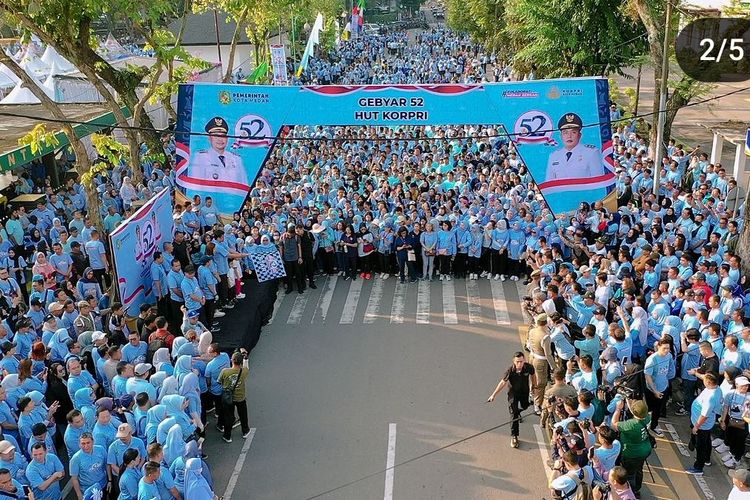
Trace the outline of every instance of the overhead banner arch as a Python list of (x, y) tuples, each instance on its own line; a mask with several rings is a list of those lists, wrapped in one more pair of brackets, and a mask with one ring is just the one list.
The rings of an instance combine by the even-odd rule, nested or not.
[(467, 85), (450, 84), (440, 85), (296, 86), (281, 87), (215, 84), (185, 84), (179, 88), (177, 134), (177, 183), (187, 196), (211, 196), (222, 214), (229, 215), (240, 209), (277, 139), (287, 127), (297, 125), (367, 126), (439, 125), (495, 125), (510, 137), (553, 212), (559, 214), (575, 210), (580, 202), (601, 200), (614, 190), (615, 177), (613, 165), (608, 82), (601, 77)]

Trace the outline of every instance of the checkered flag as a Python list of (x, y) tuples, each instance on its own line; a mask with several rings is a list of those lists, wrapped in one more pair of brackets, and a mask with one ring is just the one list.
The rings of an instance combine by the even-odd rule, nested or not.
[(274, 245), (255, 245), (250, 248), (249, 253), (258, 281), (262, 282), (285, 277), (286, 273), (284, 268), (283, 261), (278, 248)]

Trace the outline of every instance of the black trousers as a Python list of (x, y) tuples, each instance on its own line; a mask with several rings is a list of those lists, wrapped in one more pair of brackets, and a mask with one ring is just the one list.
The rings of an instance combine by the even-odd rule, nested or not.
[(231, 433), (235, 420), (235, 409), (237, 412), (241, 425), (242, 435), (246, 434), (250, 430), (248, 416), (246, 400), (241, 401), (236, 401), (231, 405), (225, 405), (224, 412), (224, 431), (223, 436), (228, 439), (231, 437)]
[(302, 266), (296, 261), (284, 261), (284, 265), (286, 273), (286, 279), (285, 281), (287, 290), (293, 290), (293, 281), (297, 283), (298, 290), (304, 290), (305, 286), (304, 280), (305, 280), (302, 269)]
[(177, 301), (169, 298), (170, 309), (170, 315), (168, 319), (169, 329), (173, 334), (178, 335), (182, 335), (181, 330), (183, 314), (181, 308), (184, 304), (184, 302)]
[(513, 394), (509, 393), (508, 398), (509, 412), (512, 418), (511, 429), (511, 436), (515, 437), (519, 436), (519, 432), (521, 413), (523, 411), (529, 407), (529, 393)]
[(698, 429), (696, 436), (696, 460), (693, 467), (702, 471), (705, 465), (705, 463), (710, 461), (711, 451), (711, 430), (702, 430)]
[(103, 269), (94, 269), (93, 272), (96, 279), (99, 283), (103, 291), (107, 290), (111, 284), (111, 280), (109, 274)]
[(628, 482), (633, 492), (636, 493), (640, 492), (643, 481), (643, 467), (647, 457), (641, 458), (628, 458), (622, 457), (622, 467), (626, 469)]
[(314, 284), (315, 266), (314, 256), (311, 252), (310, 254), (303, 254), (303, 261), (302, 268), (307, 279), (310, 285)]
[(651, 414), (651, 418), (650, 429), (653, 430), (657, 428), (662, 411), (666, 405), (667, 401), (667, 396), (665, 392), (660, 400), (649, 389), (645, 390), (646, 402)]
[(218, 289), (217, 289), (219, 301), (219, 308), (227, 304), (229, 300), (229, 295), (228, 276), (225, 274), (221, 274), (219, 278)]
[(740, 460), (745, 453), (746, 445), (746, 439), (748, 435), (748, 427), (746, 423), (743, 428), (734, 427), (727, 425), (725, 433), (725, 441), (730, 450), (730, 452), (736, 460)]
[(212, 324), (214, 319), (215, 309), (215, 299), (207, 299), (204, 305), (201, 310), (202, 315), (201, 319), (208, 328), (210, 328)]

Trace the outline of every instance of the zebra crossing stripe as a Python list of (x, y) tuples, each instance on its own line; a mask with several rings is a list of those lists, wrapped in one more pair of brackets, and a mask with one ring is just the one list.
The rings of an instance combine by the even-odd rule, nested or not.
[(363, 279), (350, 281), (350, 285), (349, 289), (340, 321), (340, 324), (351, 324), (353, 323), (362, 289)]
[(417, 307), (416, 322), (418, 324), (429, 324), (430, 320), (430, 283), (427, 281), (420, 281), (418, 285)]
[(321, 294), (318, 300), (317, 306), (312, 318), (311, 323), (314, 323), (318, 316), (323, 322), (325, 322), (332, 299), (335, 288), (338, 280), (338, 276), (329, 276), (326, 281), (323, 292)]
[(370, 294), (369, 300), (368, 300), (363, 323), (368, 324), (374, 323), (379, 311), (383, 295), (384, 286), (385, 280), (379, 279), (375, 279)]
[(269, 324), (273, 323), (273, 322), (284, 299), (285, 295), (285, 294), (277, 291), (277, 297), (274, 304), (272, 315), (269, 321)]
[(443, 308), (444, 324), (458, 324), (456, 301), (454, 283), (454, 281), (442, 281), (443, 303)]
[(298, 294), (288, 317), (287, 324), (299, 324), (303, 315), (311, 292), (306, 292), (308, 293)]
[(393, 324), (400, 324), (404, 322), (404, 313), (407, 289), (409, 285), (395, 282), (395, 288), (391, 312), (390, 322)]
[(481, 302), (479, 292), (478, 280), (466, 280), (467, 297), (468, 307), (469, 323), (472, 324), (481, 323)]
[(491, 282), (491, 290), (496, 320), (498, 325), (510, 325), (511, 323), (504, 294), (503, 283), (499, 281), (493, 280)]

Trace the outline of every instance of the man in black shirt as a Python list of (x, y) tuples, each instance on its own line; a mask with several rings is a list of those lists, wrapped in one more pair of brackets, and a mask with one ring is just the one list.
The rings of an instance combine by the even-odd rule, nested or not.
[(513, 359), (513, 365), (508, 369), (487, 401), (492, 402), (499, 393), (507, 386), (508, 388), (508, 398), (510, 413), (513, 419), (511, 427), (511, 447), (518, 448), (519, 444), (518, 439), (521, 416), (521, 412), (529, 407), (530, 403), (530, 386), (536, 384), (535, 377), (535, 371), (532, 365), (526, 362), (524, 353), (519, 351), (514, 354)]
[(696, 376), (700, 381), (699, 386), (702, 386), (702, 382), (705, 374), (711, 372), (718, 375), (720, 362), (719, 358), (714, 352), (712, 344), (707, 341), (702, 341), (699, 346), (699, 351), (701, 355), (701, 363), (700, 367), (689, 370), (689, 373)]
[(180, 230), (175, 231), (174, 240), (172, 243), (173, 249), (173, 254), (175, 259), (179, 260), (183, 270), (190, 264), (189, 251), (187, 240), (185, 238), (185, 233)]

